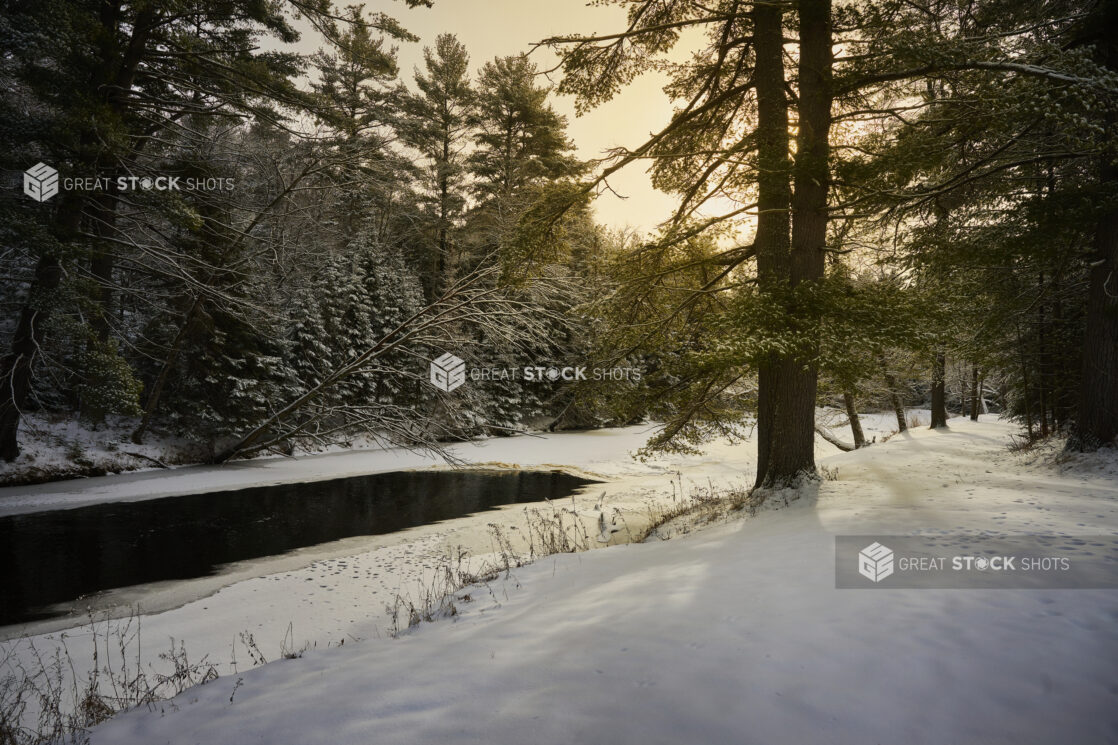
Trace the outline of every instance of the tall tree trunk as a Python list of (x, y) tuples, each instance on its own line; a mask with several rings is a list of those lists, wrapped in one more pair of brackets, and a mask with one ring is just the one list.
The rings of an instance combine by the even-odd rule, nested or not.
[[(1078, 409), (1067, 446), (1071, 450), (1091, 451), (1118, 439), (1118, 208), (1112, 205), (1100, 216), (1095, 229), (1094, 254), (1091, 258)], [(1118, 41), (1113, 33), (1104, 31), (1118, 15), (1118, 2), (1108, 0), (1097, 5), (1094, 11), (1098, 23), (1089, 27), (1098, 30), (1099, 38), (1095, 39), (1100, 50), (1103, 64), (1112, 71), (1118, 70)], [(1102, 193), (1118, 188), (1118, 149), (1112, 144), (1101, 153), (1099, 171)], [(1118, 126), (1118, 116), (1111, 110), (1106, 116), (1109, 131), (1113, 132)]]
[(981, 389), (979, 374), (979, 369), (977, 364), (973, 364), (972, 368), (970, 406), (970, 419), (973, 421), (978, 421), (980, 407)]
[[(1056, 371), (1054, 375), (1054, 420), (1058, 428), (1067, 428), (1070, 421), (1073, 417), (1075, 402), (1073, 398), (1074, 388), (1069, 385), (1069, 377), (1065, 374), (1072, 366), (1066, 346), (1061, 344), (1055, 361)], [(1053, 324), (1056, 334), (1062, 337), (1065, 327), (1063, 304), (1058, 292), (1053, 300)]]
[[(752, 9), (756, 63), (754, 72), (758, 112), (756, 134), (758, 153), (758, 215), (754, 244), (757, 256), (759, 291), (780, 296), (789, 273), (789, 207), (791, 196), (789, 153), (788, 111), (785, 87), (783, 51), (783, 10), (779, 4), (755, 4)], [(757, 487), (770, 483), (772, 458), (777, 418), (784, 415), (778, 408), (784, 369), (787, 365), (774, 354), (759, 364), (758, 375), (757, 448)]]
[[(1051, 370), (1047, 340), (1047, 321), (1044, 303), (1037, 303), (1037, 367), (1038, 389), (1040, 401), (1040, 415), (1041, 437), (1047, 437), (1051, 430), (1049, 426)], [(1044, 277), (1042, 272), (1038, 278), (1038, 293), (1044, 293)]]
[[(1112, 209), (1100, 220), (1095, 239), (1096, 262), (1090, 271), (1088, 301), (1083, 345), (1079, 405), (1068, 446), (1072, 450), (1091, 451), (1114, 441), (1118, 434), (1118, 209)], [(1109, 180), (1118, 184), (1118, 169), (1111, 165), (1105, 168), (1110, 172)]]
[(1025, 353), (1025, 347), (1019, 324), (1016, 331), (1017, 342), (1017, 347), (1021, 366), (1024, 412), (1027, 430), (1028, 441), (1034, 440), (1034, 430), (1032, 414), (1032, 409), (1029, 368)]
[(865, 447), (866, 443), (864, 434), (856, 406), (855, 398), (851, 392), (844, 392), (843, 395), (844, 402), (854, 441), (855, 449), (859, 449)]
[(933, 374), (931, 408), (931, 423), (930, 428), (934, 429), (947, 427), (947, 418), (945, 388), (945, 354), (941, 351), (937, 351), (933, 367)]
[(449, 261), (449, 188), (450, 134), (445, 132), (442, 143), (442, 161), (436, 165), (440, 171), (439, 176), (439, 241), (436, 271), (436, 293), (440, 292), (452, 282), (447, 275)]
[[(818, 282), (823, 278), (828, 218), (827, 201), (829, 186), (829, 137), (831, 121), (831, 97), (832, 53), (830, 0), (801, 0), (799, 4), (798, 123), (793, 177), (792, 216), (789, 285), (793, 292), (789, 312), (792, 318), (809, 317), (813, 310), (800, 304), (806, 301), (799, 297), (802, 285)], [(784, 365), (773, 429), (773, 440), (765, 483), (773, 485), (790, 483), (804, 475), (815, 475), (814, 446), (814, 425), (817, 385), (817, 370), (814, 349), (808, 349), (805, 355), (788, 359)]]
[[(1112, 207), (1101, 216), (1096, 227), (1088, 294), (1081, 367), (1079, 401), (1067, 447), (1071, 450), (1092, 451), (1115, 440), (1118, 435), (1118, 209)], [(1113, 154), (1104, 158), (1101, 167), (1101, 182), (1118, 187), (1118, 167), (1112, 161)]]

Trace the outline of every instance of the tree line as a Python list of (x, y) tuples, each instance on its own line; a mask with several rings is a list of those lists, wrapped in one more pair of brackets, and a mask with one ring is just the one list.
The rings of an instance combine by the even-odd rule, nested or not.
[[(846, 412), (855, 448), (865, 443), (856, 412), (867, 404), (892, 409), (903, 431), (906, 402), (929, 398), (934, 427), (946, 426), (948, 404), (976, 418), (993, 399), (1033, 437), (1066, 433), (1070, 449), (1090, 450), (1113, 441), (1118, 432), (1118, 157), (1114, 133), (1117, 82), (1113, 0), (884, 0), (880, 2), (627, 0), (624, 28), (540, 40), (559, 56), (557, 89), (584, 110), (608, 101), (646, 70), (664, 71), (676, 112), (663, 130), (594, 164), (579, 163), (531, 56), (497, 57), (471, 75), (469, 53), (453, 35), (438, 36), (406, 85), (391, 45), (418, 41), (388, 15), (311, 0), (266, 5), (67, 2), (7, 9), (1, 121), (10, 172), (43, 160), (67, 174), (191, 177), (236, 184), (232, 191), (67, 191), (48, 204), (5, 193), (2, 321), (9, 348), (0, 366), (0, 457), (18, 456), (17, 429), (25, 410), (136, 418), (135, 441), (155, 427), (210, 439), (217, 460), (308, 440), (334, 442), (361, 430), (408, 446), (523, 428), (538, 419), (554, 427), (662, 421), (647, 450), (695, 448), (711, 437), (757, 434), (759, 487), (777, 487), (813, 474), (816, 432), (844, 444), (816, 419), (818, 403), (834, 401)], [(427, 362), (445, 350), (490, 366), (565, 359), (642, 368), (641, 380), (539, 386), (504, 380), (443, 394), (424, 384)], [(620, 234), (594, 224), (588, 203), (619, 169), (643, 166), (678, 204), (652, 235)], [(296, 18), (325, 40), (314, 56), (281, 51), (297, 39)]]
[[(3, 201), (3, 330), (8, 349), (0, 361), (0, 458), (18, 457), (17, 432), (25, 411), (77, 417), (95, 425), (110, 417), (135, 417), (132, 441), (141, 442), (154, 428), (207, 442), (215, 460), (267, 449), (288, 449), (299, 438), (328, 443), (362, 432), (393, 442), (424, 446), (447, 438), (518, 429), (553, 406), (554, 387), (501, 382), (444, 397), (424, 384), (427, 362), (445, 349), (489, 365), (512, 359), (552, 360), (580, 339), (578, 314), (567, 313), (593, 290), (592, 247), (608, 239), (585, 208), (576, 208), (535, 240), (550, 247), (547, 259), (532, 263), (518, 253), (530, 205), (584, 171), (534, 66), (525, 56), (498, 57), (471, 71), (468, 50), (451, 34), (438, 36), (409, 81), (398, 66), (395, 44), (419, 42), (391, 17), (354, 6), (338, 12), (325, 0), (279, 4), (70, 2), (10, 6), (5, 10), (2, 113), (6, 168), (13, 174), (41, 160), (76, 181), (95, 179), (104, 186), (68, 189), (39, 204), (11, 186)], [(203, 188), (158, 191), (117, 186), (122, 175), (131, 183), (163, 176)], [(281, 51), (298, 39), (297, 20), (325, 42), (314, 55)]]

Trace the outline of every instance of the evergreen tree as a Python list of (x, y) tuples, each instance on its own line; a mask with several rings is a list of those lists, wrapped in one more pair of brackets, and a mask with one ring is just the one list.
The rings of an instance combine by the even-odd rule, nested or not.
[(349, 243), (359, 230), (377, 229), (387, 232), (399, 202), (407, 191), (411, 173), (410, 164), (393, 147), (400, 116), (393, 83), (398, 73), (395, 48), (386, 46), (386, 38), (414, 40), (413, 36), (392, 24), (375, 26), (364, 20), (362, 6), (349, 6), (341, 26), (331, 23), (330, 48), (317, 53), (312, 59), (319, 76), (314, 86), (318, 116), (333, 132), (335, 204), (324, 227), (332, 231), (335, 244), (339, 249)]
[[(865, 126), (875, 117), (862, 113), (865, 134), (858, 146), (864, 156), (851, 159), (840, 178), (859, 209), (883, 209), (899, 230), (906, 259), (925, 281), (942, 288), (941, 301), (967, 319), (971, 337), (948, 343), (948, 351), (1004, 370), (1008, 408), (1033, 437), (1071, 426), (1070, 447), (1095, 447), (1118, 433), (1118, 419), (1110, 414), (1116, 399), (1110, 341), (1104, 312), (1090, 328), (1088, 304), (1100, 298), (1088, 268), (1108, 265), (1100, 255), (1100, 229), (1113, 202), (1102, 166), (1114, 141), (1106, 125), (1113, 108), (1104, 53), (1084, 43), (1096, 33), (1083, 22), (1105, 8), (1068, 1), (1051, 7), (938, 2), (935, 23), (899, 6), (879, 6), (867, 12), (875, 25), (882, 19), (874, 14), (895, 13), (910, 28), (906, 36), (875, 49), (862, 64), (879, 66), (885, 57), (898, 68), (923, 66), (926, 81), (897, 83), (891, 75), (863, 70), (861, 75), (890, 83), (877, 91), (878, 102), (907, 98), (910, 114), (877, 126)], [(939, 379), (934, 390), (940, 420), (947, 392)], [(939, 377), (943, 358), (936, 358), (933, 377)], [(931, 36), (940, 38), (937, 47), (926, 42)], [(967, 308), (952, 298), (965, 295)]]
[(425, 160), (420, 204), (424, 207), (426, 227), (422, 232), (425, 244), (420, 251), (426, 257), (424, 275), (428, 298), (432, 298), (453, 279), (456, 262), (454, 234), (459, 225), (467, 204), (465, 160), (465, 148), (470, 139), (474, 93), (470, 84), (468, 69), (469, 57), (464, 46), (451, 33), (437, 36), (435, 46), (424, 49), (425, 72), (415, 71), (416, 93), (400, 92), (405, 115), (401, 128), (403, 140), (419, 152)]
[[(328, 259), (318, 274), (294, 298), (293, 321), (285, 354), (294, 374), (295, 386), (284, 393), (287, 401), (319, 386), (329, 375), (375, 345), (425, 305), (419, 280), (395, 250), (380, 245), (370, 232), (364, 231), (350, 241), (344, 252)], [(385, 410), (412, 409), (422, 401), (421, 372), (414, 359), (398, 352), (382, 357), (335, 384), (288, 425), (300, 435), (330, 441), (331, 437), (346, 437), (361, 432), (377, 433)]]
[(565, 120), (546, 102), (550, 89), (536, 85), (537, 68), (524, 56), (497, 57), (485, 64), (478, 77), (476, 152), (468, 159), (475, 178), (474, 197), (482, 205), (504, 204), (515, 194), (540, 181), (565, 177), (577, 171), (578, 163), (570, 154), (572, 146), (565, 133)]

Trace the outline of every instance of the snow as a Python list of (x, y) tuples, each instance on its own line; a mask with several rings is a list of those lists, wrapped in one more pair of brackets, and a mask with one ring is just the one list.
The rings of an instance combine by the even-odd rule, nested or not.
[[(104, 476), (60, 482), (0, 488), (0, 516), (83, 506), (96, 503), (134, 501), (198, 493), (349, 477), (389, 471), (446, 466), (447, 462), (436, 454), (393, 448), (370, 448), (288, 458), (270, 457), (210, 466), (192, 466), (164, 470)], [(629, 463), (629, 453), (642, 445), (653, 427), (646, 425), (620, 429), (497, 438), (454, 444), (446, 448), (451, 457), (475, 466), (497, 463), (504, 467), (548, 467), (552, 462), (600, 470), (606, 477), (646, 469)]]
[[(839, 534), (956, 532), (1118, 534), (1118, 471), (1113, 452), (1054, 467), (1048, 459), (1006, 451), (1011, 426), (984, 418), (979, 424), (953, 418), (949, 431), (920, 430), (824, 461), (839, 477), (802, 492), (790, 505), (676, 539), (551, 557), (514, 571), (510, 579), (456, 593), (457, 616), (418, 626), (398, 639), (374, 638), (241, 672), (190, 690), (169, 703), (120, 715), (92, 731), (92, 743), (455, 743), (813, 743), (1104, 743), (1118, 740), (1118, 590), (834, 590), (833, 535)], [(750, 447), (715, 449), (687, 464), (687, 478), (725, 479), (750, 469)], [(543, 449), (550, 463), (584, 447), (606, 459), (611, 436), (573, 436), (568, 450)], [(654, 474), (627, 463), (610, 486), (619, 489), (650, 483)], [(178, 611), (185, 627), (206, 617), (188, 605)]]
[(202, 446), (183, 437), (166, 434), (149, 434), (142, 445), (131, 443), (130, 436), (136, 425), (135, 419), (110, 415), (103, 424), (91, 425), (68, 416), (27, 413), (23, 415), (18, 435), (21, 453), (14, 462), (0, 461), (0, 484), (43, 482), (98, 473), (113, 473), (148, 470), (176, 463), (196, 462), (204, 458)]
[[(79, 679), (91, 666), (93, 640), (112, 637), (111, 656), (117, 657), (116, 629), (126, 626), (125, 618), (138, 613), (150, 672), (168, 673), (166, 662), (155, 658), (173, 639), (185, 645), (192, 659), (209, 659), (223, 676), (243, 667), (248, 655), (240, 636), (251, 633), (267, 660), (279, 657), (281, 648), (318, 648), (385, 636), (391, 626), (386, 609), (398, 598), (418, 604), (437, 581), (449, 558), (464, 550), (479, 563), (494, 556), (492, 526), (497, 526), (520, 553), (526, 554), (528, 510), (549, 511), (553, 506), (521, 504), (385, 535), (356, 537), (226, 566), (213, 576), (123, 588), (82, 600), (97, 620), (91, 624), (85, 612), (39, 622), (0, 627), (0, 639), (14, 647), (16, 658), (28, 666), (65, 645), (73, 655)], [(600, 501), (611, 516), (618, 509), (636, 531), (655, 506), (672, 501), (671, 480), (742, 479), (741, 465), (732, 456), (749, 459), (752, 445), (715, 444), (709, 454), (641, 463), (629, 457), (650, 437), (651, 425), (618, 429), (493, 439), (451, 446), (452, 456), (486, 468), (557, 468), (609, 482), (591, 486), (561, 508), (574, 510), (597, 537), (598, 513), (592, 509)], [(205, 466), (0, 489), (0, 514), (14, 514), (112, 501), (139, 500), (202, 491), (345, 477), (383, 471), (447, 466), (435, 458), (403, 450), (368, 450), (296, 458), (245, 461), (218, 467)], [(139, 640), (129, 640), (127, 658), (134, 657)], [(101, 649), (101, 665), (111, 652)]]

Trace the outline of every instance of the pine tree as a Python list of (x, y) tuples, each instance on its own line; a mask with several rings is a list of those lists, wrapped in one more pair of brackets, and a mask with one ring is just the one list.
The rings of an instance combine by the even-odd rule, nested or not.
[(332, 230), (335, 245), (340, 248), (350, 242), (359, 229), (368, 229), (389, 220), (411, 175), (411, 166), (391, 145), (396, 138), (399, 114), (393, 82), (398, 74), (395, 49), (387, 46), (385, 37), (410, 40), (415, 38), (394, 25), (376, 27), (363, 19), (363, 7), (351, 6), (347, 11), (340, 29), (334, 23), (327, 37), (331, 43), (329, 49), (318, 52), (312, 59), (319, 77), (314, 86), (318, 116), (333, 132), (335, 204), (330, 213), (332, 224), (322, 226)]
[(478, 77), (476, 152), (468, 159), (475, 179), (473, 189), (475, 200), (484, 205), (505, 204), (516, 194), (541, 181), (564, 177), (577, 171), (578, 163), (570, 154), (572, 146), (565, 133), (565, 120), (547, 102), (549, 88), (536, 85), (537, 68), (524, 56), (497, 57), (484, 65)]
[(420, 251), (426, 256), (424, 276), (428, 299), (432, 298), (454, 278), (456, 230), (459, 226), (467, 204), (465, 160), (465, 149), (471, 137), (474, 97), (468, 70), (469, 57), (465, 48), (452, 33), (437, 36), (435, 46), (424, 48), (425, 72), (415, 72), (416, 93), (400, 92), (404, 114), (400, 130), (404, 141), (419, 152), (424, 160), (421, 203), (424, 209), (426, 226), (422, 232), (425, 244)]
[[(357, 358), (425, 305), (419, 280), (395, 250), (381, 246), (368, 230), (353, 238), (344, 251), (329, 258), (319, 272), (295, 297), (292, 324), (285, 355), (293, 373), (294, 386), (286, 391), (282, 400), (291, 400), (320, 385), (330, 373)], [(405, 409), (418, 406), (422, 396), (414, 359), (404, 354), (389, 354), (335, 384), (288, 425), (298, 428), (301, 436), (320, 437), (327, 441), (363, 432), (377, 433), (382, 409)]]

